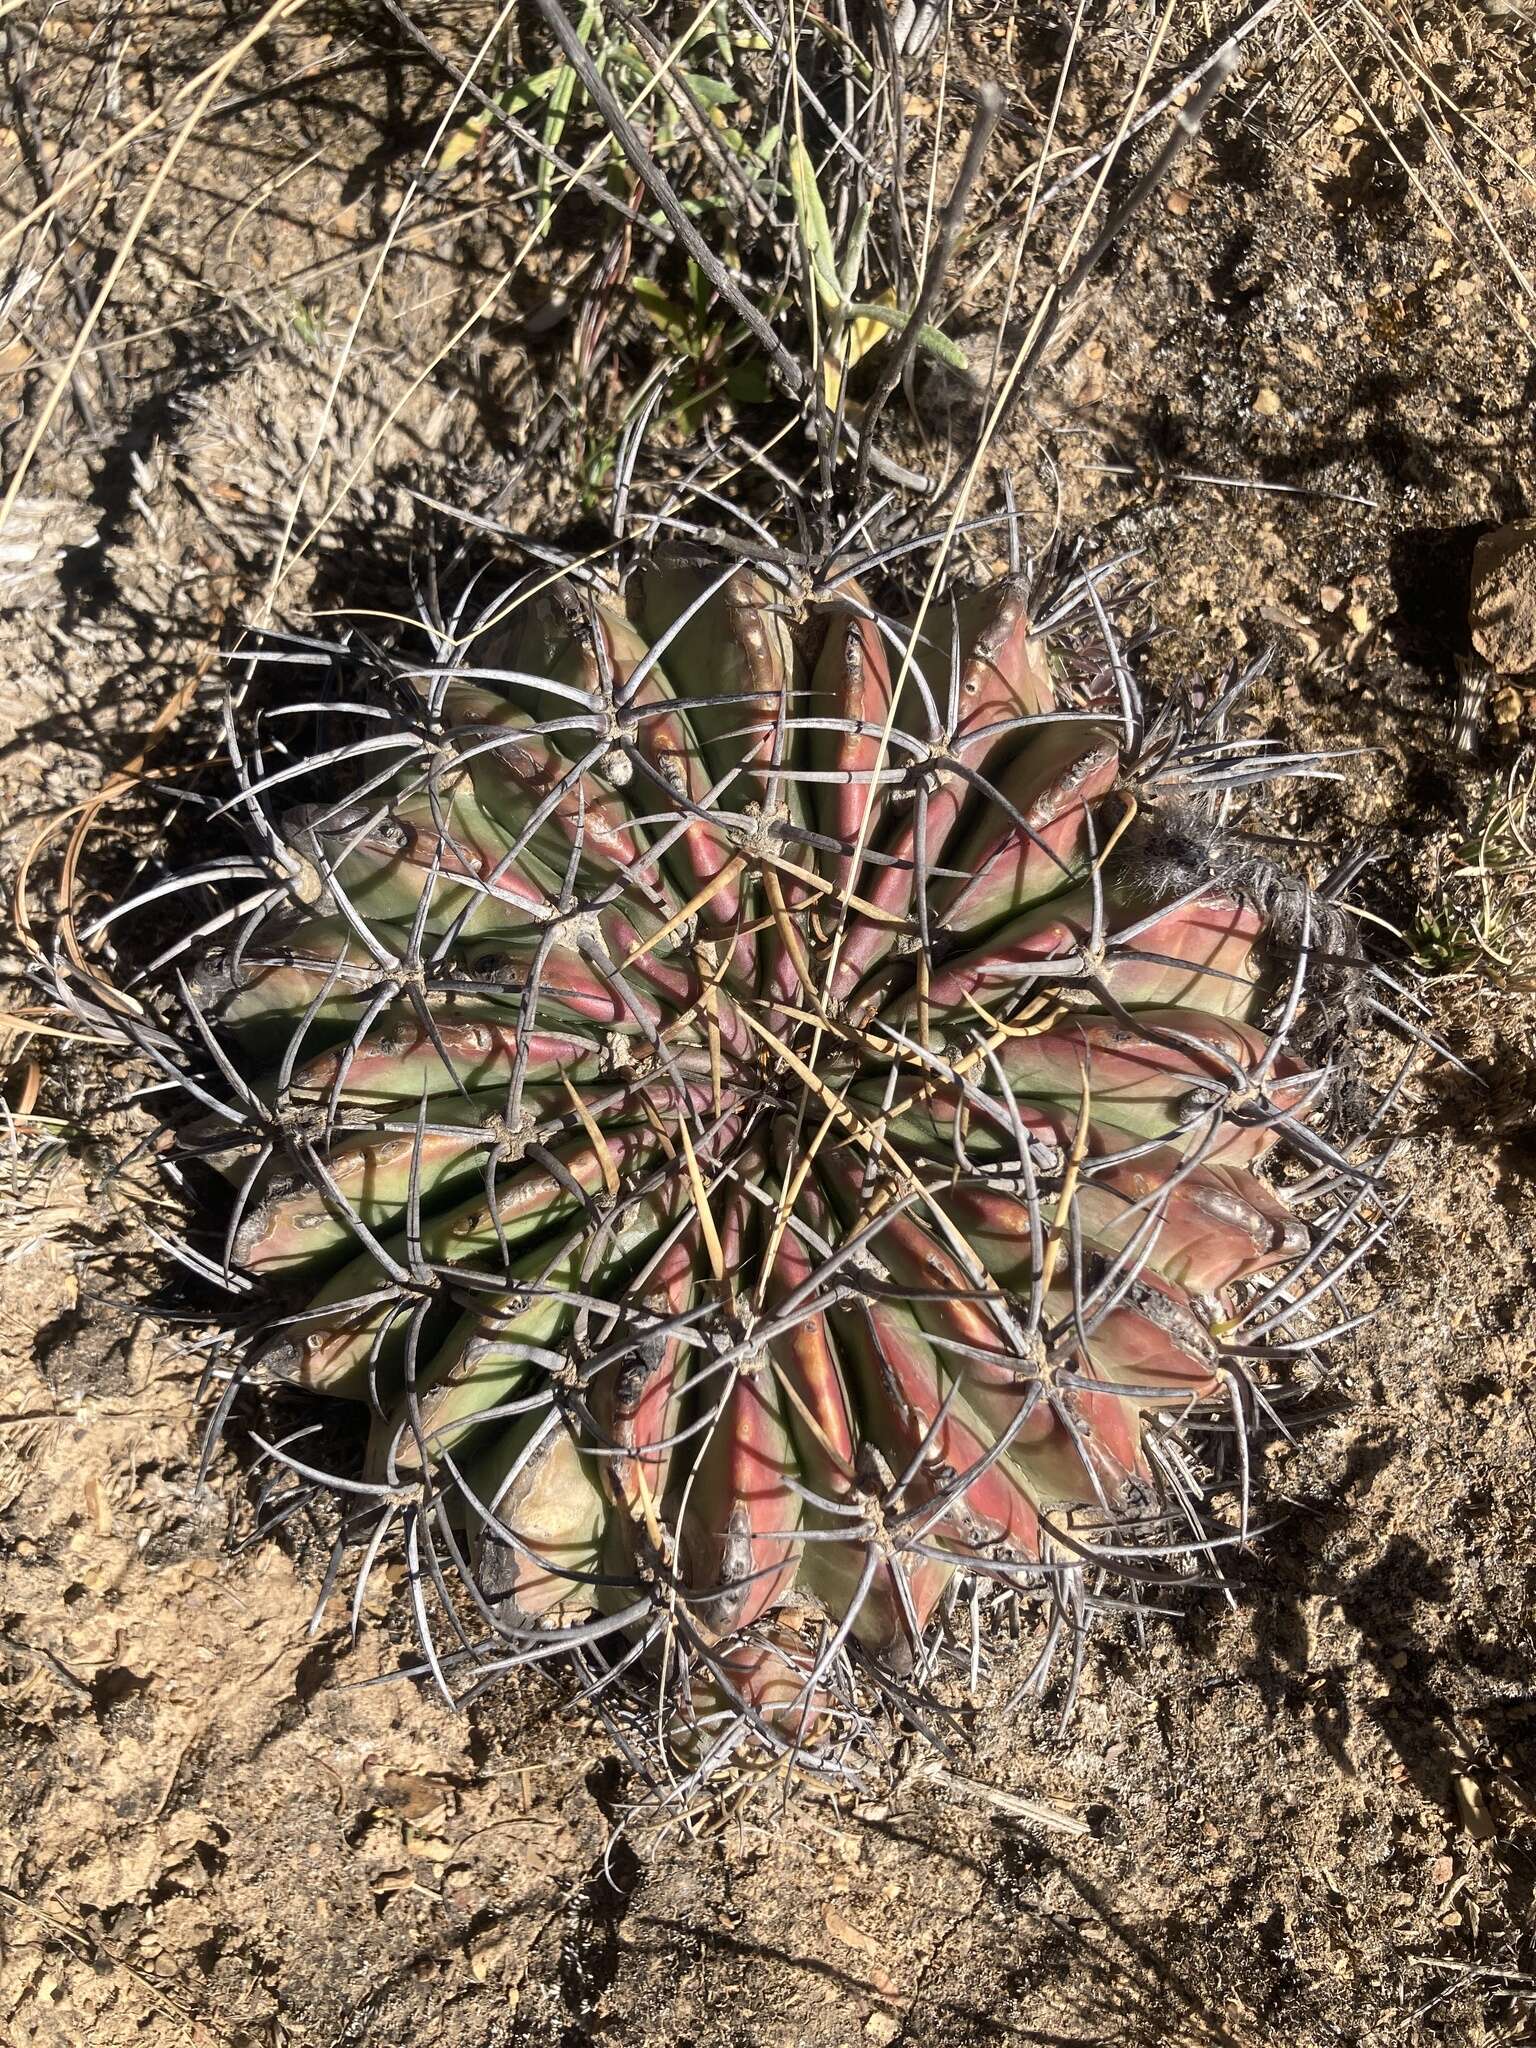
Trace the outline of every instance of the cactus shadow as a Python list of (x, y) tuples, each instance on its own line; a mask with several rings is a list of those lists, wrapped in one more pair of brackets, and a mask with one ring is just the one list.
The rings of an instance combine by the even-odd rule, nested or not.
[[(704, 1917), (692, 1922), (632, 1909), (625, 1930), (630, 1957), (661, 1969), (768, 1968), (822, 1985), (828, 1995), (877, 2002), (895, 2014), (900, 2030), (890, 2037), (895, 2048), (968, 2048), (1005, 2039), (1034, 2048), (1071, 2048), (1085, 2040), (1141, 2039), (1151, 2029), (1177, 2048), (1244, 2048), (1243, 2039), (1210, 2013), (1207, 1990), (1116, 1909), (1114, 1894), (1037, 1842), (1020, 1840), (986, 1864), (958, 1858), (977, 1877), (976, 1904), (958, 1920), (932, 1959), (905, 1978), (895, 1954), (867, 1974), (796, 1945), (730, 1931)], [(977, 1909), (1001, 1893), (1011, 1898), (1011, 1931), (1006, 1943), (993, 1944), (972, 1925)], [(1045, 1993), (1051, 2008), (1037, 2025), (1023, 2017)], [(1053, 1906), (1018, 1901), (1019, 1890), (1052, 1896)], [(936, 1844), (924, 1838), (919, 1845), (931, 1857)], [(1092, 1940), (1078, 1929), (1093, 1927)]]
[[(1031, 2048), (1075, 2048), (1086, 2039), (1128, 2039), (1131, 2025), (1155, 2020), (1167, 2041), (1181, 2048), (1242, 2048), (1241, 2040), (1204, 2014), (1198, 1986), (1170, 1968), (1149, 1943), (1113, 1917), (1107, 1896), (1073, 1873), (1083, 1904), (1109, 1936), (1095, 1945), (1075, 1938), (1038, 1947), (1032, 1967), (1004, 1970), (996, 1998), (992, 1971), (986, 1971), (987, 1992), (969, 1998), (927, 1982), (942, 1966), (929, 1964), (906, 1984), (879, 1983), (804, 1949), (745, 1937), (705, 1923), (631, 1912), (626, 1941), (632, 1957), (673, 1973), (684, 1959), (695, 1967), (724, 1966), (769, 1968), (822, 1984), (829, 1995), (872, 2002), (895, 2011), (900, 2029), (890, 2037), (891, 2048), (976, 2048), (982, 2043), (1007, 2040)], [(1042, 1967), (1064, 1987), (1060, 2025), (1031, 2026), (1019, 2017), (1027, 1995), (1040, 1989)], [(967, 1975), (977, 1959), (961, 1924), (950, 1966)], [(689, 2035), (678, 2036), (676, 2048), (693, 2048)]]
[[(1234, 1576), (1233, 1591), (1254, 1608), (1255, 1652), (1235, 1676), (1256, 1689), (1272, 1721), (1305, 1719), (1342, 1775), (1356, 1776), (1359, 1767), (1351, 1751), (1362, 1711), (1386, 1739), (1405, 1773), (1426, 1800), (1442, 1803), (1449, 1798), (1448, 1755), (1443, 1741), (1455, 1709), (1434, 1678), (1433, 1660), (1418, 1647), (1417, 1618), (1426, 1608), (1445, 1605), (1454, 1590), (1444, 1565), (1413, 1534), (1393, 1532), (1378, 1556), (1356, 1569), (1351, 1560), (1318, 1569), (1297, 1546), (1272, 1538), (1261, 1564), (1246, 1564)], [(1394, 1462), (1396, 1446), (1386, 1437), (1354, 1444), (1328, 1500), (1295, 1503), (1310, 1533), (1309, 1551), (1320, 1552), (1358, 1529), (1358, 1504), (1367, 1487)], [(1309, 1611), (1320, 1601), (1333, 1603), (1352, 1635), (1347, 1656), (1318, 1655)], [(1360, 1665), (1372, 1673), (1371, 1697), (1361, 1709)]]
[(1119, 1888), (1099, 1883), (1047, 1841), (1016, 1835), (999, 1858), (998, 1873), (1011, 1890), (1034, 1886), (1042, 1901), (1031, 1913), (1031, 1961), (1008, 1973), (1008, 1989), (1021, 2003), (1053, 1984), (1071, 1986), (1063, 2017), (1070, 2017), (1070, 2031), (1025, 2028), (1016, 2036), (1034, 2048), (1057, 2048), (1057, 2043), (1161, 2037), (1172, 2048), (1248, 2048), (1250, 2036), (1233, 2031), (1213, 2008), (1210, 1983), (1172, 1960), (1164, 1926), (1138, 1927), (1118, 1908)]

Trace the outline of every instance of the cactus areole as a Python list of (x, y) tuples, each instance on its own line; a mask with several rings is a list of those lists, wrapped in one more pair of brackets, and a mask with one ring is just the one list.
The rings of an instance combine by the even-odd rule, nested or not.
[[(432, 1672), (458, 1697), (505, 1668), (559, 1656), (630, 1742), (687, 1775), (749, 1752), (828, 1770), (883, 1700), (915, 1714), (969, 1651), (975, 1606), (1033, 1594), (1050, 1638), (1071, 1631), (1116, 1578), (1156, 1582), (1201, 1549), (1202, 1424), (1225, 1430), (1229, 1541), (1247, 1512), (1242, 1442), (1263, 1362), (1320, 1254), (1282, 1187), (1343, 1172), (1318, 1127), (1328, 1076), (1297, 1050), (1318, 900), (1229, 848), (1240, 790), (1289, 765), (1227, 731), (1230, 686), (1147, 712), (1091, 578), (1057, 579), (1048, 601), (1020, 573), (952, 593), (938, 579), (898, 618), (871, 596), (880, 564), (841, 563), (818, 579), (770, 564), (657, 554), (614, 581), (541, 569), (386, 652), (364, 641), (245, 658), (229, 700), (227, 777), (210, 802), (245, 838), (114, 910), (118, 996), (58, 969), (76, 1004), (125, 1034), (185, 1091), (163, 1149), (199, 1208), (186, 1256), (231, 1292), (226, 1402), (247, 1376), (357, 1405), (358, 1430), (302, 1431), (271, 1454), (344, 1502), (341, 1547), (404, 1558)], [(123, 917), (154, 937), (130, 962)]]

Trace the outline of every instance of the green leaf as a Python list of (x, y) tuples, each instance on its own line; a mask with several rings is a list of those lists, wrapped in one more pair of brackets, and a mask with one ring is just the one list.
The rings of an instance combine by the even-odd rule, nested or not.
[(676, 304), (654, 280), (639, 276), (631, 281), (631, 288), (642, 309), (657, 326), (687, 354), (696, 353), (692, 325), (687, 311)]
[(511, 103), (514, 109), (529, 110), (536, 103), (548, 99), (558, 85), (569, 80), (571, 75), (569, 66), (563, 62), (540, 73), (527, 75), (511, 88)]
[(491, 105), (476, 108), (445, 138), (435, 167), (439, 174), (447, 176), (476, 151), (483, 136), (495, 120), (495, 111), (522, 116), (535, 113), (561, 77), (568, 75), (567, 67), (563, 64), (503, 85), (490, 95)]
[(792, 192), (800, 231), (810, 257), (814, 283), (825, 310), (831, 315), (842, 311), (843, 300), (829, 225), (810, 157), (801, 140), (796, 136), (789, 143), (789, 166)]
[(899, 331), (905, 327), (909, 316), (905, 311), (895, 306), (872, 302), (857, 302), (849, 305), (847, 311), (850, 318), (875, 321), (888, 328)]
[(969, 369), (969, 360), (963, 349), (937, 329), (925, 323), (918, 330), (918, 345), (956, 370), (965, 371)]
[[(969, 369), (969, 360), (962, 348), (931, 325), (924, 323), (918, 329), (918, 345), (953, 368), (964, 371)], [(899, 332), (906, 327), (910, 316), (908, 312), (898, 308), (861, 302), (848, 307), (848, 312), (852, 318), (876, 321)]]
[(731, 370), (726, 377), (726, 393), (737, 404), (759, 404), (769, 402), (773, 396), (773, 389), (765, 363), (759, 359), (746, 362)]
[[(546, 151), (557, 152), (577, 88), (577, 72), (566, 62), (557, 68), (546, 97), (547, 114), (541, 139)], [(551, 154), (540, 157), (535, 176), (536, 189), (539, 193), (539, 223), (541, 231), (546, 231), (554, 210), (553, 187), (555, 167)], [(586, 46), (594, 30), (601, 24), (601, 13), (595, 5), (588, 5), (580, 18), (576, 32), (581, 43)], [(600, 58), (598, 67), (600, 71), (605, 67)]]
[(868, 234), (873, 212), (873, 203), (867, 200), (860, 208), (855, 218), (839, 273), (842, 296), (845, 301), (852, 300), (857, 289)]
[(736, 88), (728, 81), (717, 80), (701, 73), (683, 72), (682, 76), (700, 105), (711, 111), (734, 104), (740, 98)]

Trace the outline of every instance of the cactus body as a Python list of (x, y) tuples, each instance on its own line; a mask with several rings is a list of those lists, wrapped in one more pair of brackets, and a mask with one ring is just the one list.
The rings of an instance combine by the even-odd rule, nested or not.
[(567, 1647), (592, 1677), (668, 1693), (656, 1723), (694, 1761), (740, 1741), (816, 1756), (846, 1731), (856, 1666), (905, 1682), (931, 1668), (937, 1615), (961, 1583), (1046, 1587), (1120, 1556), (1168, 1493), (1167, 1428), (1230, 1398), (1229, 1338), (1256, 1294), (1306, 1257), (1310, 1237), (1267, 1172), (1276, 1141), (1303, 1137), (1323, 1084), (1286, 1043), (1294, 947), (1251, 890), (1212, 870), (1154, 886), (1136, 849), (1164, 788), (1210, 761), (1207, 723), (1144, 722), (1114, 668), (1034, 631), (1027, 582), (1016, 575), (896, 622), (841, 572), (804, 599), (758, 568), (661, 558), (616, 591), (540, 574), (418, 665), (376, 656), (367, 722), (346, 692), (311, 771), (253, 744), (240, 761), (243, 812), (270, 888), (209, 882), (197, 930), (159, 970), (157, 1058), (200, 1076), (199, 1115), (179, 1137), (231, 1190), (216, 1249), (204, 1255), (258, 1306), (242, 1367), (363, 1405), (369, 1440), (348, 1526), (403, 1519), (466, 1615), (461, 1642), (513, 1662)]

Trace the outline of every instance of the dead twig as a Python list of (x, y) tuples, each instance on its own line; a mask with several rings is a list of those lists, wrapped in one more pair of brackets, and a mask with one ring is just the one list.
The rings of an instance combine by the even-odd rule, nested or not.
[(961, 166), (940, 221), (937, 239), (931, 252), (919, 293), (866, 407), (860, 429), (860, 443), (853, 496), (855, 505), (864, 501), (873, 451), (874, 433), (882, 411), (913, 362), (923, 327), (932, 313), (957, 244), (971, 196), (1003, 108), (1004, 96), (999, 88), (989, 82), (978, 95), (978, 109)]

